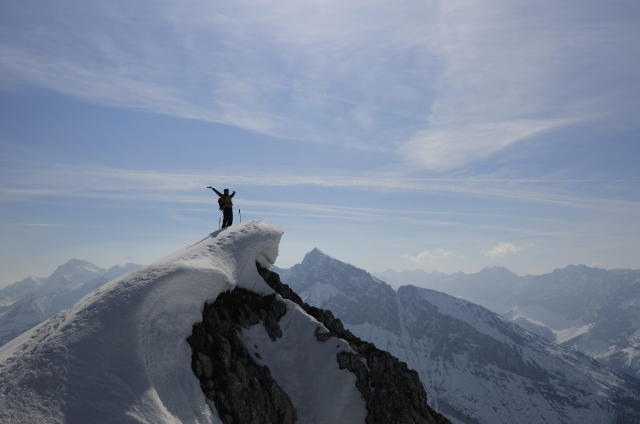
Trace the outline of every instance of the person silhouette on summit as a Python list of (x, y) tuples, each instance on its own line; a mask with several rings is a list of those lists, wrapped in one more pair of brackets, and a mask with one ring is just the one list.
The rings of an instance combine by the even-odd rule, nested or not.
[(223, 220), (222, 227), (223, 229), (227, 227), (232, 225), (233, 219), (233, 206), (232, 199), (236, 193), (234, 190), (232, 194), (229, 194), (229, 189), (224, 189), (224, 193), (222, 193), (210, 186), (206, 187), (211, 189), (220, 197), (219, 202), (220, 208), (223, 212)]

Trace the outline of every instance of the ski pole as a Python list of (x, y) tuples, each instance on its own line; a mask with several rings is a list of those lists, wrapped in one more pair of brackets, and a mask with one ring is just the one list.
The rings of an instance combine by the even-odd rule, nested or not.
[(219, 218), (219, 229), (221, 229), (221, 218)]
[(240, 224), (242, 222), (241, 215), (241, 210), (239, 208), (239, 210)]

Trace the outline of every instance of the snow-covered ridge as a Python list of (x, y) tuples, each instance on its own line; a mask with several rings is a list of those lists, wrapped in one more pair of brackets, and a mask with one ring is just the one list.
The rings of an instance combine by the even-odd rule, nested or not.
[(255, 261), (267, 267), (276, 260), (282, 229), (259, 221), (252, 221), (215, 232), (148, 266), (110, 282), (85, 297), (73, 307), (60, 313), (0, 348), (0, 422), (220, 422), (205, 400), (197, 380), (190, 369), (191, 351), (185, 340), (190, 334), (193, 324), (201, 320), (204, 300), (214, 300), (220, 293), (237, 285), (260, 294), (269, 294), (273, 292), (256, 271)]

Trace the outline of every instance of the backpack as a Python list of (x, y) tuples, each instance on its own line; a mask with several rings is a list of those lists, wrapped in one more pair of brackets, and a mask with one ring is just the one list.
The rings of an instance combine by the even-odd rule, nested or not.
[(221, 196), (219, 199), (218, 197), (218, 201), (219, 209), (222, 211), (224, 209), (223, 205), (224, 207), (223, 201)]

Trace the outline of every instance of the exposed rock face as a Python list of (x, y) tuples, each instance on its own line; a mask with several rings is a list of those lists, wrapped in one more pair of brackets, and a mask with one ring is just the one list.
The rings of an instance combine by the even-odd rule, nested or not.
[(241, 328), (248, 328), (261, 322), (272, 340), (283, 335), (277, 321), (286, 314), (286, 306), (273, 295), (264, 297), (241, 288), (237, 288), (231, 292), (223, 293), (212, 304), (206, 304), (203, 313), (203, 321), (193, 326), (193, 333), (187, 340), (192, 348), (192, 369), (199, 379), (205, 396), (214, 403), (223, 424), (241, 423), (254, 424), (287, 424), (295, 422), (297, 413), (289, 397), (272, 378), (268, 368), (257, 365), (239, 339), (238, 332)]
[(284, 298), (297, 304), (310, 315), (320, 322), (328, 329), (329, 333), (316, 332), (316, 338), (320, 341), (326, 341), (333, 336), (346, 340), (357, 353), (340, 352), (337, 356), (339, 366), (354, 373), (358, 379), (356, 385), (366, 402), (368, 412), (366, 424), (396, 424), (451, 423), (448, 419), (432, 409), (427, 402), (427, 394), (416, 372), (387, 352), (377, 349), (373, 344), (361, 340), (345, 329), (341, 321), (334, 317), (332, 313), (306, 304), (288, 285), (281, 283), (279, 275), (257, 264), (260, 275), (264, 278), (268, 285)]

